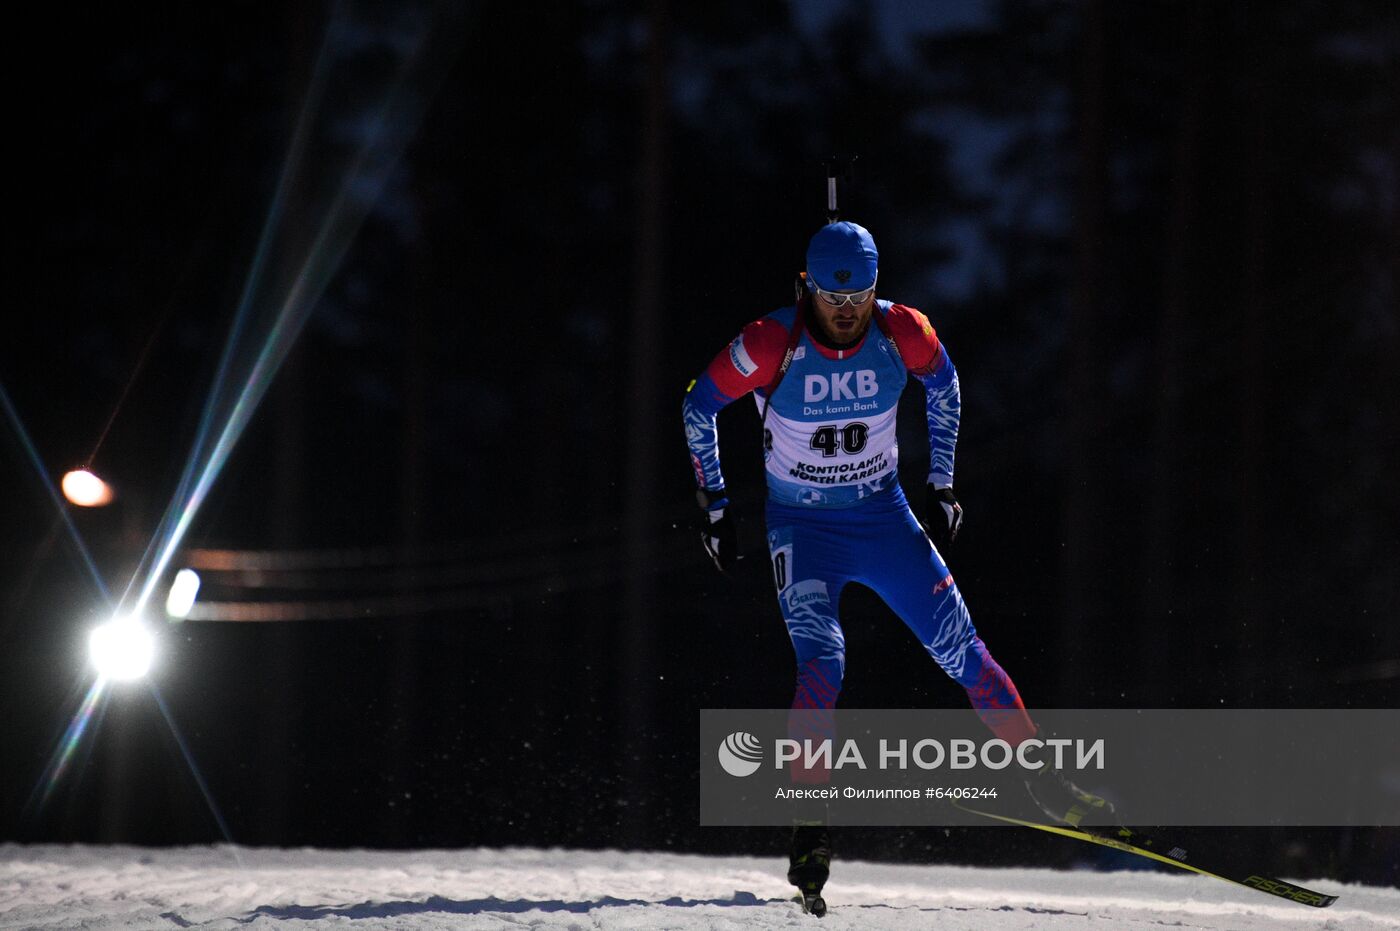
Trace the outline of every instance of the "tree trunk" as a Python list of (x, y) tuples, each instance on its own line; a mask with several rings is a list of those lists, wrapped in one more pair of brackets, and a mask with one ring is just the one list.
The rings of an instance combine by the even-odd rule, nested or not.
[(1191, 306), (1197, 298), (1193, 288), (1200, 157), (1204, 55), (1205, 13), (1202, 0), (1193, 0), (1186, 10), (1186, 53), (1182, 61), (1183, 95), (1172, 150), (1170, 209), (1167, 226), (1161, 309), (1158, 321), (1154, 423), (1149, 484), (1143, 491), (1147, 499), (1138, 619), (1140, 686), (1146, 699), (1172, 701), (1165, 691), (1174, 679), (1162, 657), (1174, 654), (1176, 637), (1187, 621), (1173, 611), (1183, 578), (1177, 568), (1182, 527), (1179, 517), (1185, 494), (1182, 473), (1183, 360), (1190, 341), (1187, 329)]
[(1233, 542), (1236, 569), (1228, 617), (1221, 620), (1231, 656), (1224, 657), (1235, 671), (1233, 699), (1248, 699), (1259, 667), (1270, 662), (1257, 645), (1271, 643), (1263, 628), (1271, 615), (1269, 563), (1263, 519), (1267, 505), (1264, 479), (1267, 436), (1265, 426), (1269, 411), (1266, 363), (1271, 355), (1271, 331), (1265, 310), (1272, 302), (1268, 264), (1270, 259), (1272, 176), (1272, 84), (1268, 70), (1270, 55), (1266, 37), (1256, 35), (1244, 83), (1247, 89), (1248, 125), (1245, 188), (1244, 264), (1241, 270), (1239, 309), (1241, 316), (1237, 339), (1238, 378), (1237, 435), (1234, 463), (1235, 538)]
[(647, 8), (648, 37), (645, 55), (645, 107), (637, 195), (636, 237), (637, 249), (629, 347), (629, 425), (624, 503), (624, 551), (626, 588), (622, 621), (623, 671), (621, 678), (625, 757), (625, 796), (629, 802), (622, 820), (622, 842), (639, 841), (648, 829), (646, 812), (636, 803), (649, 796), (654, 774), (646, 739), (653, 731), (655, 632), (659, 623), (654, 574), (650, 570), (656, 553), (658, 440), (661, 425), (658, 421), (662, 324), (668, 110), (667, 49), (669, 17), (666, 0), (651, 0)]
[(1082, 702), (1090, 697), (1083, 692), (1083, 671), (1095, 662), (1090, 635), (1104, 615), (1101, 543), (1103, 530), (1100, 515), (1103, 489), (1100, 476), (1103, 451), (1099, 438), (1105, 414), (1099, 330), (1102, 326), (1106, 205), (1106, 144), (1104, 127), (1105, 13), (1102, 0), (1088, 0), (1082, 8), (1081, 39), (1078, 51), (1076, 157), (1077, 180), (1073, 237), (1075, 265), (1068, 331), (1069, 366), (1066, 405), (1067, 440), (1064, 527), (1065, 532), (1064, 615), (1057, 649), (1059, 675), (1057, 702)]

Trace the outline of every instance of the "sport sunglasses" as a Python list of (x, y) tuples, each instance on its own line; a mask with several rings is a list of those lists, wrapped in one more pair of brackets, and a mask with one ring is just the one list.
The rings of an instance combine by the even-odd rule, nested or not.
[[(844, 293), (825, 290), (817, 286), (809, 274), (806, 279), (807, 288), (829, 306), (838, 308), (848, 303), (854, 306), (861, 304), (868, 300), (875, 291), (875, 281), (869, 288), (853, 293)], [(875, 280), (878, 281), (878, 272)]]

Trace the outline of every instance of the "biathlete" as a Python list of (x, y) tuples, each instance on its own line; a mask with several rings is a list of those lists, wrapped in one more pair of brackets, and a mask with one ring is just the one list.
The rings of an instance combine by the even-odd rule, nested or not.
[[(734, 565), (736, 534), (720, 462), (715, 414), (739, 398), (752, 393), (762, 416), (767, 483), (766, 530), (779, 606), (796, 654), (795, 712), (834, 709), (845, 669), (845, 642), (837, 610), (843, 588), (852, 581), (870, 587), (896, 612), (939, 666), (965, 690), (971, 703), (995, 734), (1014, 747), (1038, 732), (1011, 678), (990, 654), (937, 547), (953, 543), (964, 516), (953, 490), (955, 449), (960, 417), (959, 381), (953, 362), (926, 316), (915, 308), (877, 298), (878, 252), (871, 234), (859, 224), (841, 220), (824, 226), (811, 238), (797, 303), (748, 324), (692, 384), (682, 405), (686, 437), (697, 482), (703, 544), (722, 572)], [(896, 419), (899, 399), (911, 375), (922, 385), (931, 458), (920, 523), (911, 510), (897, 477)], [(809, 908), (819, 902), (831, 858), (830, 832), (823, 823), (801, 823), (793, 829), (788, 880), (799, 887)], [(1054, 819), (1076, 824), (1088, 809), (1108, 807), (1106, 802), (1079, 789), (1048, 766), (1027, 783), (1037, 804)], [(794, 770), (794, 779), (822, 780), (826, 774)]]

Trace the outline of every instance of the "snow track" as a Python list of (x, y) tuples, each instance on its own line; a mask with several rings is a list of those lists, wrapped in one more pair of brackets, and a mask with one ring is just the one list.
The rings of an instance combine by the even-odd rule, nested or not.
[(0, 850), (0, 929), (296, 929), (305, 928), (482, 929), (491, 928), (638, 929), (808, 928), (839, 929), (936, 928), (945, 931), (1016, 929), (1184, 929), (1365, 931), (1400, 928), (1400, 891), (1297, 878), (1311, 888), (1343, 895), (1330, 910), (1307, 908), (1209, 878), (1153, 872), (1110, 873), (899, 865), (838, 861), (825, 894), (832, 911), (821, 921), (802, 914), (782, 876), (786, 864), (777, 858), (709, 857), (661, 853), (519, 849), (397, 852), (199, 848), (82, 847), (1, 845)]

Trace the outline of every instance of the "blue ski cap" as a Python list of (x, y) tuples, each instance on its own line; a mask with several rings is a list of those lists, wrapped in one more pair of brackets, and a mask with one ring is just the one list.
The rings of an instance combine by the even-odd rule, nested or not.
[(874, 286), (878, 265), (878, 251), (872, 236), (864, 227), (849, 221), (840, 221), (821, 228), (811, 239), (806, 256), (808, 275), (818, 288), (828, 291), (852, 290), (859, 291)]

